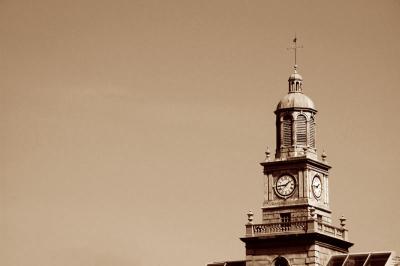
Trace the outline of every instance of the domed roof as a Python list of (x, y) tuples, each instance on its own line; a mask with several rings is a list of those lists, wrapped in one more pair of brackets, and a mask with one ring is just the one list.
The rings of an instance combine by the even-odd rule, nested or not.
[(313, 102), (309, 97), (302, 93), (298, 92), (293, 92), (295, 93), (290, 93), (284, 96), (278, 104), (277, 106), (277, 110), (281, 109), (294, 108), (307, 108), (314, 109), (315, 111), (315, 106)]
[(296, 69), (295, 72), (291, 74), (288, 80), (290, 81), (293, 80), (298, 80), (302, 81), (303, 79), (301, 75), (297, 73)]

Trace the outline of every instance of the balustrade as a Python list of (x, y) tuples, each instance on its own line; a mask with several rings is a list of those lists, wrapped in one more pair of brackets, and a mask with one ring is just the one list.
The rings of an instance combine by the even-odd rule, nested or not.
[(255, 224), (248, 224), (247, 236), (259, 236), (276, 234), (291, 233), (307, 233), (316, 232), (331, 236), (337, 238), (345, 240), (346, 235), (345, 234), (346, 229), (342, 228), (335, 227), (335, 226), (318, 221), (314, 220), (305, 220), (301, 221), (292, 221), (275, 223)]

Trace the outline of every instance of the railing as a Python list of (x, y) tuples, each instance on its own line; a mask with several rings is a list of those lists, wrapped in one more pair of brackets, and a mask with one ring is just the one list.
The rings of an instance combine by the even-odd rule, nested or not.
[(268, 234), (284, 232), (303, 232), (307, 230), (307, 221), (298, 221), (294, 222), (284, 222), (278, 223), (258, 224), (252, 225), (252, 229), (254, 234)]
[(340, 228), (333, 226), (332, 225), (320, 222), (317, 222), (317, 228), (318, 232), (320, 232), (324, 234), (333, 236), (337, 238), (344, 239), (345, 239), (345, 232), (348, 231), (344, 228)]
[(343, 240), (347, 240), (347, 230), (343, 227), (339, 228), (329, 224), (319, 221), (312, 219), (308, 220), (298, 221), (283, 222), (277, 223), (253, 224), (246, 224), (246, 236), (263, 236), (279, 234), (304, 233), (311, 233), (316, 232), (331, 236)]

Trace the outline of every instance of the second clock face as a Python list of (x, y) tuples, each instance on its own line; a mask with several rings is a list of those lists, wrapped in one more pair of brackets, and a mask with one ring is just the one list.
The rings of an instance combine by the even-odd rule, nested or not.
[(284, 175), (280, 177), (279, 178), (276, 183), (276, 191), (280, 196), (287, 197), (292, 194), (295, 188), (295, 178), (289, 175)]
[(322, 193), (322, 183), (320, 177), (317, 175), (313, 177), (312, 184), (312, 191), (314, 195), (316, 198), (320, 198)]

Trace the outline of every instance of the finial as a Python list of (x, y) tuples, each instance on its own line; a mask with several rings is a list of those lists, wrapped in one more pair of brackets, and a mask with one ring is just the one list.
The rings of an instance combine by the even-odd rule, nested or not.
[(321, 158), (323, 162), (326, 162), (327, 155), (326, 154), (324, 149), (321, 155)]
[(251, 210), (247, 213), (248, 219), (248, 224), (253, 224), (254, 215), (252, 211)]
[(266, 155), (266, 159), (265, 160), (266, 162), (270, 160), (270, 151), (268, 145), (265, 153)]
[(340, 220), (340, 224), (342, 228), (345, 228), (346, 222), (347, 219), (342, 215), (340, 219), (338, 220)]

